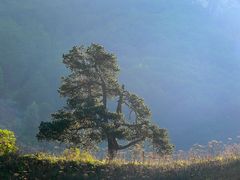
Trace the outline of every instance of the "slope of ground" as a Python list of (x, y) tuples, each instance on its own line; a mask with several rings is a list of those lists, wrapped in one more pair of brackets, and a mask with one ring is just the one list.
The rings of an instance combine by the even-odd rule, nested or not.
[(131, 162), (126, 163), (118, 161), (114, 162), (100, 161), (91, 159), (80, 160), (82, 159), (68, 159), (65, 157), (39, 154), (37, 155), (9, 155), (0, 157), (0, 179), (179, 179), (240, 179), (240, 157), (227, 157), (229, 158), (220, 157), (202, 160), (198, 159), (193, 160), (161, 162), (160, 160), (158, 164), (152, 164), (148, 162), (143, 163)]

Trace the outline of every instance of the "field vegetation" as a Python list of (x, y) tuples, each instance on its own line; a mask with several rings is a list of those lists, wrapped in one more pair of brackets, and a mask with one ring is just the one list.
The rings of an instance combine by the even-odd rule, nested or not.
[(134, 146), (131, 150), (124, 152), (119, 152), (117, 156), (114, 160), (109, 160), (106, 156), (102, 158), (98, 155), (94, 155), (75, 148), (66, 149), (61, 154), (40, 153), (30, 154), (10, 153), (6, 153), (0, 157), (0, 179), (239, 179), (240, 163), (240, 144), (236, 143), (232, 143), (224, 144), (218, 141), (210, 141), (207, 146), (195, 145), (188, 151), (179, 151), (170, 156), (160, 156), (154, 153), (143, 151), (140, 145)]

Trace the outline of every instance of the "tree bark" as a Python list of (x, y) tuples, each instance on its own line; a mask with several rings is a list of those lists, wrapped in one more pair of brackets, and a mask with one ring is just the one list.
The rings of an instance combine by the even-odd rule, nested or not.
[(124, 85), (122, 85), (122, 92), (120, 92), (119, 97), (119, 98), (116, 111), (118, 114), (122, 113), (122, 107), (123, 101), (123, 97)]
[(115, 138), (110, 135), (109, 137), (108, 135), (108, 154), (109, 160), (112, 160), (116, 157), (118, 149), (118, 144), (116, 138)]

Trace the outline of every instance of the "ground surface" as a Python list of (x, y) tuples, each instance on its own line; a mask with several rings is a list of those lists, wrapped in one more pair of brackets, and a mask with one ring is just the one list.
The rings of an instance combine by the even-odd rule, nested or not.
[(85, 161), (73, 159), (68, 159), (60, 157), (40, 155), (8, 155), (0, 157), (0, 179), (77, 179), (141, 179), (175, 179), (179, 180), (194, 179), (226, 179), (231, 180), (240, 179), (240, 158), (235, 157), (229, 158), (218, 158), (207, 160), (197, 160), (193, 162), (185, 161), (177, 161), (169, 163), (161, 163), (153, 165), (151, 164), (111, 162), (111, 163), (96, 160)]

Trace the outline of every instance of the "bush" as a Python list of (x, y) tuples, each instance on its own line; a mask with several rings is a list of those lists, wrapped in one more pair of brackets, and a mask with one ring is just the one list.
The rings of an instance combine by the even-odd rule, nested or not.
[(4, 130), (0, 129), (0, 155), (5, 155), (9, 153), (13, 153), (16, 152), (17, 149), (16, 144), (16, 140), (15, 136), (13, 132), (8, 130)]
[(71, 149), (67, 149), (63, 152), (63, 156), (68, 160), (80, 160), (78, 161), (93, 163), (97, 161), (95, 157), (93, 157), (90, 153), (82, 151), (79, 150), (81, 149), (75, 148), (69, 148)]

